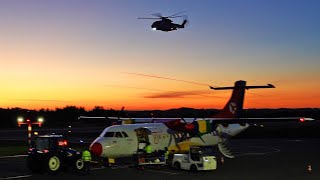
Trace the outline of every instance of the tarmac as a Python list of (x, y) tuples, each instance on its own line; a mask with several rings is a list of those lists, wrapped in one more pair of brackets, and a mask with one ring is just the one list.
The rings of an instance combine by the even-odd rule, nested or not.
[(177, 180), (199, 179), (204, 180), (208, 179), (223, 180), (237, 180), (241, 179), (252, 180), (311, 180), (320, 179), (320, 138), (276, 138), (244, 139), (232, 139), (229, 144), (231, 150), (235, 156), (233, 159), (225, 158), (223, 164), (220, 160), (221, 156), (217, 153), (218, 166), (216, 170), (193, 173), (188, 171), (178, 171), (168, 167), (162, 167), (158, 169), (147, 167), (142, 171), (135, 168), (129, 163), (120, 163), (116, 166), (111, 167), (95, 166), (89, 175), (79, 174), (72, 172), (60, 172), (56, 175), (40, 174), (32, 174), (26, 167), (26, 155), (0, 157), (0, 180), (11, 179), (24, 179), (29, 180), (40, 179), (53, 180), (75, 178), (78, 180), (91, 178), (96, 179), (141, 179), (147, 178), (152, 180), (163, 179), (168, 180), (172, 179)]

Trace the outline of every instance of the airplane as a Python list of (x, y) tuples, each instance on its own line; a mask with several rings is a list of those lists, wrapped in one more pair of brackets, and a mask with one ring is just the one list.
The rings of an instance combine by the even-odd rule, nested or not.
[(222, 110), (214, 116), (207, 118), (131, 118), (107, 117), (113, 120), (119, 120), (124, 122), (133, 121), (137, 123), (131, 124), (125, 124), (113, 125), (105, 128), (97, 138), (90, 144), (89, 149), (93, 155), (106, 159), (112, 159), (130, 157), (137, 153), (139, 149), (142, 149), (145, 142), (150, 142), (154, 150), (163, 150), (168, 147), (169, 153), (186, 153), (190, 146), (217, 146), (222, 155), (229, 158), (235, 158), (226, 145), (229, 139), (244, 131), (249, 127), (249, 123), (266, 122), (281, 122), (290, 121), (297, 122), (312, 121), (312, 118), (300, 117), (259, 118), (243, 118), (242, 115), (245, 91), (249, 89), (270, 88), (276, 88), (271, 84), (260, 86), (247, 86), (246, 81), (240, 80), (235, 82), (233, 87), (210, 87), (210, 89), (217, 90), (233, 90), (230, 98)]

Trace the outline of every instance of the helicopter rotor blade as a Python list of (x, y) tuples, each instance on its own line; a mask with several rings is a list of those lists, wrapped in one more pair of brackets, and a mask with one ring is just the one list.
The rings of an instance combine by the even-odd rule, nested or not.
[(152, 15), (160, 18), (164, 17), (160, 14), (162, 13), (154, 13), (150, 15)]
[(170, 16), (165, 18), (173, 18), (182, 17), (186, 17), (186, 15), (181, 15), (177, 16), (173, 16), (172, 17)]
[(187, 11), (183, 11), (179, 12), (175, 14), (168, 16), (168, 18), (171, 18), (186, 12)]
[(162, 19), (160, 18), (137, 18), (140, 19)]

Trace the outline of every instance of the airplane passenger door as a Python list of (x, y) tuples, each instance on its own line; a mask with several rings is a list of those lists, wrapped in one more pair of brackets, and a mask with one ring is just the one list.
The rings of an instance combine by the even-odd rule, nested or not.
[(139, 129), (135, 129), (135, 131), (137, 138), (137, 151), (143, 151), (143, 150), (146, 145), (148, 141), (149, 143), (149, 138), (148, 134), (149, 132), (148, 133), (149, 130), (145, 128), (137, 128)]

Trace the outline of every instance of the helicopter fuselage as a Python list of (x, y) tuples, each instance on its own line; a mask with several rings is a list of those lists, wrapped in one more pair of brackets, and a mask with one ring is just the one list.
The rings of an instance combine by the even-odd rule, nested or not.
[[(156, 21), (152, 23), (151, 28), (154, 30), (164, 31), (167, 32), (176, 30), (179, 28), (184, 28), (186, 23), (187, 23), (186, 15), (179, 15), (184, 12), (186, 11), (182, 11), (182, 12), (177, 13), (170, 16), (162, 16), (160, 13), (152, 14), (153, 16), (157, 16), (157, 18), (148, 17), (144, 18), (137, 18), (140, 19), (161, 19), (158, 21)], [(177, 24), (172, 22), (171, 18), (177, 18), (179, 17), (183, 17), (185, 18), (182, 23), (183, 24)]]
[(151, 26), (152, 29), (155, 30), (166, 31), (166, 32), (170, 31), (177, 30), (177, 28), (184, 28), (184, 24), (180, 25), (180, 24), (171, 23), (173, 22), (170, 20), (161, 20), (159, 21), (155, 21)]

